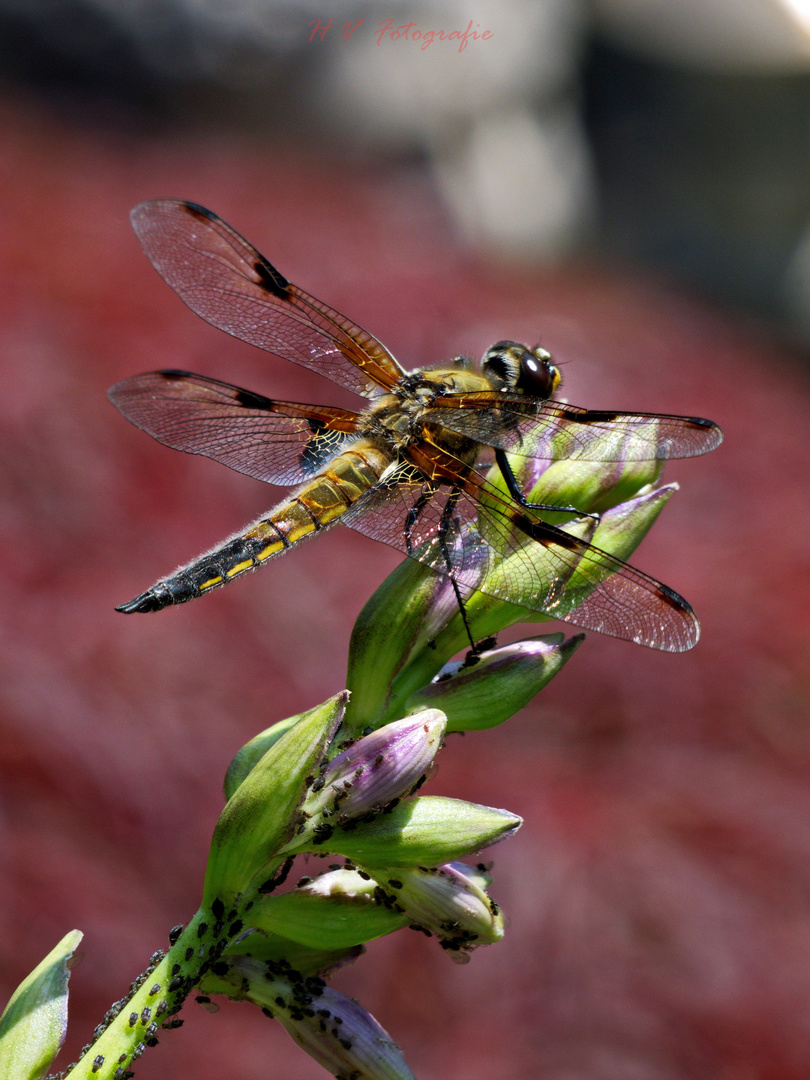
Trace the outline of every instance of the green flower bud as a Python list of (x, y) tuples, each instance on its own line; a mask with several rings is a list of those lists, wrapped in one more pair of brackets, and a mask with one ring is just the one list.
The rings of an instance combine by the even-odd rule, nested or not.
[(223, 786), (226, 800), (230, 798), (248, 774), (270, 748), (306, 714), (298, 714), (278, 722), (255, 736), (236, 753), (227, 770)]
[(368, 821), (336, 829), (326, 842), (321, 845), (311, 842), (301, 850), (326, 851), (343, 855), (364, 866), (433, 866), (459, 859), (508, 836), (522, 824), (522, 819), (508, 812), (449, 798), (424, 796), (411, 799)]
[[(548, 589), (553, 593), (564, 593), (562, 603), (549, 604), (545, 612), (528, 610), (499, 599), (508, 594), (508, 584), (513, 570), (511, 562), (517, 555), (494, 561), (482, 584), (486, 591), (473, 594), (467, 604), (467, 615), (475, 634), (490, 635), (519, 622), (540, 622), (573, 614), (578, 606), (587, 599), (594, 586), (595, 559), (589, 560), (587, 576), (579, 572), (575, 563), (563, 572), (542, 546), (527, 539), (521, 550), (522, 557), (529, 556), (535, 564), (538, 580), (546, 580)], [(565, 531), (620, 559), (627, 560), (647, 533), (668, 500), (677, 489), (677, 484), (670, 484), (642, 492), (632, 499), (606, 511), (599, 520), (583, 518), (573, 520), (562, 526)], [(455, 636), (458, 632), (458, 624), (454, 620), (444, 632)], [(613, 573), (613, 563), (606, 560), (604, 579)]]
[[(518, 557), (514, 555), (494, 560), (481, 585), (487, 592), (478, 591), (472, 594), (466, 604), (467, 617), (476, 639), (489, 637), (512, 625), (523, 622), (546, 621), (554, 616), (515, 605), (502, 598), (511, 594), (511, 584), (514, 568), (510, 560)], [(547, 554), (545, 548), (526, 537), (521, 549), (536, 563), (538, 581), (546, 580), (550, 589), (553, 582), (560, 589), (575, 571), (573, 565), (565, 571)], [(598, 524), (595, 518), (579, 518), (565, 524), (566, 532), (589, 543), (593, 537)], [(459, 614), (449, 624), (437, 640), (437, 649), (445, 649), (445, 637), (457, 642), (459, 633), (463, 632), (463, 624)]]
[[(347, 728), (357, 730), (369, 725), (378, 726), (391, 697), (391, 687), (397, 675), (417, 656), (423, 653), (445, 624), (459, 609), (450, 579), (411, 559), (406, 559), (378, 588), (358, 616), (351, 638), (347, 679), (347, 686), (351, 694), (346, 721)], [(451, 654), (443, 658), (434, 652), (432, 658), (436, 672)]]
[(593, 544), (620, 559), (627, 560), (633, 553), (647, 534), (668, 501), (678, 489), (678, 483), (672, 483), (640, 492), (637, 496), (610, 509), (602, 515), (599, 523), (593, 535)]
[[(626, 461), (619, 459), (611, 461), (555, 461), (549, 465), (528, 492), (528, 501), (564, 507), (574, 507), (581, 512), (600, 513), (633, 497), (643, 488), (657, 482), (663, 469), (663, 461)], [(543, 518), (557, 524), (557, 516), (543, 513)]]
[(577, 635), (565, 641), (562, 633), (525, 640), (485, 651), (472, 661), (449, 663), (432, 682), (410, 696), (405, 709), (435, 706), (447, 715), (447, 731), (480, 730), (497, 726), (507, 720), (526, 705), (561, 669), (584, 640), (584, 635)]

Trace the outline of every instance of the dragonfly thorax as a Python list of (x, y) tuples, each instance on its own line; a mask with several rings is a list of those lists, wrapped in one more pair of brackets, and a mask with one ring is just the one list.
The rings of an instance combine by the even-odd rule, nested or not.
[(427, 434), (435, 441), (467, 459), (468, 438), (448, 431), (439, 433), (434, 416), (432, 424), (428, 419), (427, 414), (437, 398), (450, 394), (459, 394), (492, 390), (491, 384), (481, 373), (456, 367), (419, 369), (408, 373), (389, 392), (377, 398), (364, 414), (359, 425), (359, 432), (365, 436), (381, 440), (397, 453), (402, 453), (411, 443), (425, 438)]

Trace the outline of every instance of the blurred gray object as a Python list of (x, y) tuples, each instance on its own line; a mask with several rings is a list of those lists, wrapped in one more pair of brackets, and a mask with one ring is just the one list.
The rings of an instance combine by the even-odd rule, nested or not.
[[(487, 257), (548, 263), (587, 248), (661, 268), (723, 300), (789, 322), (810, 338), (810, 4), (805, 0), (550, 0), (393, 0), (383, 8), (376, 0), (144, 0), (0, 0), (0, 67), (8, 84), (31, 84), (65, 107), (104, 119), (112, 108), (166, 124), (250, 129), (266, 137), (293, 139), (336, 156), (345, 151), (423, 165), (430, 173), (461, 239)], [(409, 25), (418, 32), (487, 31), (492, 36), (458, 44), (395, 32)]]
[[(553, 260), (580, 241), (593, 210), (594, 184), (587, 142), (574, 102), (582, 50), (583, 10), (570, 0), (515, 0), (495, 6), (485, 0), (450, 0), (442, 4), (397, 1), (384, 10), (395, 26), (416, 23), (418, 27), (452, 29), (471, 26), (492, 32), (492, 39), (473, 42), (460, 53), (447, 43), (434, 41), (424, 50), (402, 39), (378, 44), (375, 32), (353, 34), (345, 48), (331, 51), (324, 74), (333, 92), (327, 100), (326, 111), (344, 129), (352, 128), (357, 137), (388, 149), (426, 151), (441, 193), (465, 239), (484, 250), (542, 261)], [(359, 5), (358, 10), (376, 11), (371, 24), (378, 22), (379, 7)]]

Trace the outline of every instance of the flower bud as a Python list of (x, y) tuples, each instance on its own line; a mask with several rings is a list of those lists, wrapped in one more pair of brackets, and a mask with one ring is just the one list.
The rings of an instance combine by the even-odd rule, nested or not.
[[(598, 575), (598, 549), (623, 560), (629, 558), (651, 527), (668, 500), (677, 489), (676, 483), (640, 492), (636, 497), (606, 511), (599, 520), (584, 518), (572, 520), (562, 526), (565, 532), (591, 544), (597, 551), (592, 551), (586, 567), (581, 572), (575, 559), (565, 568), (540, 544), (536, 544), (527, 537), (520, 553), (495, 560), (480, 586), (483, 591), (474, 593), (466, 605), (468, 619), (475, 635), (488, 636), (518, 622), (540, 622), (555, 618), (570, 618), (575, 622), (576, 609), (587, 600), (595, 585), (615, 572), (614, 560), (606, 560), (602, 578)], [(548, 601), (544, 610), (528, 610), (500, 599), (510, 594), (509, 583), (515, 571), (512, 559), (532, 560), (537, 581), (548, 593)], [(446, 632), (455, 632), (451, 622)]]
[(226, 804), (215, 828), (210, 851), (204, 890), (204, 903), (210, 905), (215, 898), (227, 904), (239, 893), (244, 891), (254, 876), (263, 872), (274, 859), (281, 859), (284, 847), (292, 837), (306, 791), (307, 777), (312, 774), (322, 759), (345, 710), (346, 696), (344, 691), (307, 713), (267, 750), (242, 781)]
[(226, 800), (230, 798), (251, 770), (271, 747), (306, 714), (298, 714), (284, 720), (279, 721), (255, 736), (236, 753), (228, 767), (223, 785)]
[(393, 873), (375, 872), (388, 902), (393, 905), (394, 910), (405, 912), (412, 926), (434, 934), (453, 959), (465, 963), (470, 951), (480, 945), (493, 943), (501, 939), (504, 933), (503, 918), (497, 905), (477, 882), (471, 869), (460, 862), (437, 867), (402, 868)]
[(508, 812), (444, 797), (419, 796), (401, 803), (370, 821), (350, 822), (344, 828), (336, 828), (325, 846), (319, 846), (317, 839), (302, 846), (301, 850), (330, 852), (343, 855), (367, 868), (374, 867), (438, 865), (461, 858), (503, 839), (520, 827), (522, 819)]
[[(564, 617), (575, 612), (578, 607), (587, 600), (596, 584), (612, 575), (616, 568), (614, 559), (604, 559), (601, 577), (597, 571), (600, 564), (600, 551), (625, 561), (633, 553), (649, 530), (673, 493), (677, 490), (677, 484), (671, 484), (645, 492), (605, 512), (588, 539), (593, 548), (586, 565), (575, 565), (564, 577), (565, 592), (562, 600), (548, 605), (548, 617)], [(572, 522), (565, 526), (565, 531), (573, 534), (579, 522)], [(542, 554), (531, 553), (538, 559), (542, 559)]]
[(482, 730), (500, 725), (525, 706), (561, 669), (584, 640), (584, 635), (577, 635), (565, 641), (561, 633), (525, 640), (485, 651), (471, 661), (453, 662), (447, 665), (432, 682), (415, 693), (408, 700), (406, 708), (434, 706), (441, 709), (447, 717), (447, 731)]
[[(482, 591), (474, 593), (467, 605), (467, 615), (476, 637), (493, 635), (510, 626), (522, 622), (541, 622), (556, 617), (539, 610), (523, 608), (504, 599), (514, 593), (511, 584), (517, 571), (518, 576), (525, 574), (525, 559), (530, 559), (534, 567), (538, 590), (542, 586), (549, 596), (559, 594), (567, 585), (575, 571), (576, 561), (564, 566), (542, 545), (526, 537), (520, 552), (493, 560), (490, 570), (481, 585)], [(579, 518), (566, 523), (564, 531), (590, 544), (598, 525), (595, 518)], [(513, 560), (518, 560), (517, 568)]]
[[(356, 730), (370, 724), (376, 726), (391, 697), (391, 688), (398, 674), (427, 648), (445, 624), (458, 610), (458, 602), (449, 578), (412, 559), (406, 559), (379, 587), (363, 608), (355, 624), (350, 644), (347, 683), (351, 696), (346, 718), (347, 727)], [(467, 562), (477, 559), (480, 563), (479, 577), (484, 574), (485, 562), (475, 551), (466, 554)], [(446, 658), (432, 656), (435, 673)], [(472, 566), (464, 577), (475, 579), (476, 570)]]
[(678, 489), (678, 484), (673, 482), (638, 494), (637, 496), (610, 509), (603, 514), (593, 536), (594, 545), (621, 559), (625, 560), (631, 556), (648, 532), (670, 498)]
[(325, 985), (320, 978), (303, 978), (296, 972), (281, 973), (248, 957), (240, 957), (233, 961), (233, 984), (239, 989), (232, 995), (252, 1001), (277, 1018), (300, 1046), (333, 1075), (345, 1077), (356, 1076), (368, 1080), (415, 1080), (401, 1052), (390, 1036), (368, 1012), (354, 1000)]
[(252, 926), (266, 933), (273, 933), (314, 949), (337, 950), (360, 944), (392, 932), (407, 924), (405, 916), (379, 906), (374, 897), (379, 884), (369, 874), (349, 869), (338, 869), (324, 874), (289, 892), (278, 895), (262, 897), (254, 903), (250, 917)]
[(320, 829), (330, 828), (326, 820), (334, 818), (330, 825), (339, 824), (379, 809), (408, 792), (426, 773), (440, 747), (446, 724), (445, 716), (438, 709), (425, 709), (402, 720), (393, 722), (362, 738), (323, 766), (319, 774), (311, 784), (302, 808), (306, 821), (305, 832), (310, 835)]
[[(587, 460), (540, 460), (513, 454), (507, 455), (510, 468), (519, 487), (528, 501), (548, 508), (535, 512), (539, 518), (560, 527), (578, 513), (598, 514), (634, 496), (659, 478), (663, 468), (663, 460), (636, 460), (626, 455), (638, 452), (634, 433), (606, 431), (588, 441), (588, 448), (595, 458)], [(500, 468), (495, 464), (486, 477), (502, 499), (511, 502), (512, 496)], [(511, 532), (512, 538), (521, 539), (521, 531), (515, 526)], [(482, 521), (482, 532), (486, 531), (486, 522)]]
[[(601, 461), (556, 461), (550, 464), (527, 494), (528, 501), (563, 507), (576, 507), (580, 512), (600, 513), (633, 497), (644, 487), (654, 483), (663, 471), (663, 461), (626, 461), (618, 459)], [(556, 516), (547, 516), (544, 512), (542, 516), (553, 523), (558, 523)]]

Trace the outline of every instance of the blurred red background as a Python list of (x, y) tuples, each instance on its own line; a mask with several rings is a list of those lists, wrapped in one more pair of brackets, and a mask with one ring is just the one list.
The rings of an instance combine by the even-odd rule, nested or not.
[[(421, 1080), (502, 1077), (791, 1080), (810, 1073), (807, 1004), (810, 996), (810, 712), (808, 708), (808, 499), (810, 409), (804, 358), (764, 325), (720, 310), (646, 272), (582, 258), (545, 272), (473, 255), (457, 242), (421, 170), (296, 141), (196, 132), (159, 136), (128, 125), (87, 124), (14, 95), (0, 102), (0, 342), (2, 454), (0, 758), (0, 1000), (74, 926), (85, 931), (83, 963), (73, 971), (66, 1064), (168, 933), (196, 910), (210, 833), (221, 807), (221, 778), (233, 752), (258, 730), (341, 689), (351, 626), (365, 599), (397, 561), (396, 554), (341, 528), (204, 601), (149, 617), (122, 617), (112, 608), (268, 508), (280, 494), (212, 463), (170, 452), (126, 424), (104, 398), (107, 387), (124, 376), (160, 366), (188, 368), (283, 398), (350, 404), (333, 386), (235, 341), (197, 320), (153, 273), (128, 226), (129, 208), (145, 198), (176, 195), (208, 205), (242, 232), (288, 275), (380, 337), (407, 368), (481, 350), (502, 337), (544, 343), (564, 365), (565, 392), (576, 404), (705, 415), (724, 426), (727, 442), (712, 457), (667, 468), (683, 486), (633, 561), (690, 598), (702, 620), (703, 640), (690, 655), (664, 656), (592, 635), (568, 667), (526, 711), (500, 730), (449, 741), (429, 791), (509, 808), (527, 821), (515, 838), (495, 851), (495, 894), (512, 922), (505, 940), (456, 968), (432, 942), (406, 931), (378, 943), (335, 983), (364, 1003), (393, 1034)], [(175, 1076), (304, 1079), (324, 1074), (256, 1010), (227, 1003), (215, 1017), (189, 1003), (183, 1030), (166, 1034), (138, 1067), (138, 1078)]]

